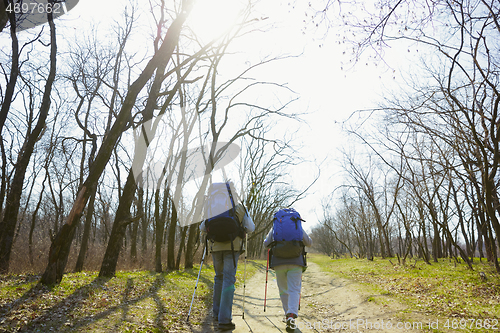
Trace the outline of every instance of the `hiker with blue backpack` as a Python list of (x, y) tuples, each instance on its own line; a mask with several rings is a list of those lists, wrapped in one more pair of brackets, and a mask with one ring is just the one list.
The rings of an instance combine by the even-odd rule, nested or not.
[(306, 222), (300, 216), (300, 214), (292, 208), (278, 210), (274, 215), (273, 223), (273, 227), (267, 235), (264, 241), (264, 246), (268, 248), (268, 267), (275, 270), (279, 291), (286, 322), (286, 332), (293, 332), (295, 326), (295, 320), (298, 316), (300, 301), (302, 274), (307, 267), (305, 246), (312, 246), (312, 240), (302, 228), (302, 222)]
[(235, 289), (236, 273), (239, 255), (245, 251), (245, 244), (246, 234), (255, 231), (255, 226), (244, 205), (240, 202), (232, 182), (212, 183), (209, 188), (204, 207), (204, 219), (200, 226), (200, 230), (206, 235), (206, 252), (210, 246), (215, 273), (213, 296), (213, 307), (212, 312), (213, 318), (217, 321), (219, 330), (232, 330), (236, 327), (232, 320), (232, 307)]

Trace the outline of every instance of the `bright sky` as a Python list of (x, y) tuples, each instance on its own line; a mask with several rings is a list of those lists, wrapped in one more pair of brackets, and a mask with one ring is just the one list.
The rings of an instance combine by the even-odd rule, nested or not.
[[(300, 153), (311, 162), (297, 166), (293, 171), (296, 188), (305, 188), (314, 178), (320, 167), (321, 177), (311, 189), (307, 198), (294, 206), (310, 224), (306, 225), (307, 230), (322, 216), (321, 207), (321, 200), (343, 181), (339, 176), (338, 159), (338, 149), (347, 145), (347, 139), (342, 135), (340, 123), (356, 110), (375, 107), (385, 86), (391, 86), (395, 81), (392, 76), (400, 77), (386, 67), (360, 63), (352, 69), (342, 64), (349, 61), (348, 57), (342, 54), (345, 50), (333, 41), (335, 31), (331, 31), (325, 40), (311, 33), (303, 34), (305, 2), (304, 7), (289, 11), (288, 1), (265, 1), (261, 17), (268, 17), (266, 21), (275, 28), (257, 35), (260, 37), (246, 44), (248, 54), (279, 54), (302, 55), (276, 64), (272, 69), (266, 68), (270, 81), (285, 83), (300, 96), (300, 100), (291, 106), (292, 112), (308, 112), (302, 117), (308, 123), (300, 126), (299, 136), (303, 146)], [(202, 3), (196, 7), (189, 22), (195, 30), (201, 29), (203, 39), (207, 40), (224, 30), (231, 17), (238, 12), (238, 0), (197, 0)], [(86, 0), (79, 3), (76, 8), (67, 15), (69, 19), (99, 22), (103, 22), (120, 15), (123, 7), (121, 0)], [(401, 65), (395, 62), (400, 55), (395, 51), (388, 55), (394, 69)], [(223, 8), (226, 10), (214, 12), (213, 8)]]

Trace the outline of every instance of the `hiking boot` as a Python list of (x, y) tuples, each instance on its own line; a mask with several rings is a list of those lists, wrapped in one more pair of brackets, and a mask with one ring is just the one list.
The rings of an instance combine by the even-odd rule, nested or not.
[(235, 328), (235, 324), (232, 322), (228, 323), (218, 323), (220, 324), (218, 326), (219, 330), (224, 331), (234, 330)]
[(288, 313), (286, 316), (286, 331), (289, 332), (294, 332), (296, 327), (296, 323), (295, 320), (297, 317), (298, 316), (292, 313)]

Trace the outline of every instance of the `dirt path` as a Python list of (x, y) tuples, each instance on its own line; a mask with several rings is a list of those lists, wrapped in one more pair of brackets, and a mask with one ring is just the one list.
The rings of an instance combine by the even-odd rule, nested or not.
[[(428, 326), (428, 322), (411, 317), (414, 322), (405, 321), (395, 316), (403, 307), (394, 300), (379, 294), (369, 294), (357, 284), (348, 280), (335, 278), (330, 274), (320, 271), (319, 265), (309, 262), (307, 271), (303, 274), (301, 305), (295, 333), (319, 332), (424, 332)], [(269, 270), (266, 308), (264, 313), (265, 267), (263, 267), (246, 283), (245, 298), (245, 313), (243, 319), (243, 286), (237, 288), (233, 306), (233, 321), (236, 326), (234, 333), (258, 332), (285, 332), (284, 314), (279, 297), (274, 271)], [(207, 315), (207, 320), (203, 323), (202, 327), (192, 328), (192, 332), (217, 332), (216, 325)]]

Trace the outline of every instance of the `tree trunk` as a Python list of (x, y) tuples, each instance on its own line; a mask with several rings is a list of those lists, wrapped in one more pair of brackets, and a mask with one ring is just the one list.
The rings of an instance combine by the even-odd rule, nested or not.
[(185, 251), (185, 269), (189, 269), (193, 268), (194, 258), (194, 250), (196, 238), (196, 236), (199, 231), (199, 224), (192, 224), (189, 228), (188, 235), (188, 239)]
[(129, 173), (119, 201), (119, 205), (116, 213), (106, 251), (104, 256), (99, 274), (100, 277), (111, 277), (115, 275), (117, 263), (121, 249), (127, 225), (132, 222), (133, 222), (130, 215), (130, 208), (135, 196), (136, 185), (135, 182), (134, 175), (131, 168)]
[(169, 228), (167, 244), (167, 269), (172, 270), (176, 269), (175, 268), (175, 243), (177, 223), (177, 211), (175, 203), (173, 204), (172, 205), (172, 213), (171, 220)]
[(144, 200), (143, 203), (143, 207), (145, 208), (143, 211), (144, 214), (140, 220), (141, 222), (141, 245), (142, 253), (143, 257), (144, 257), (147, 251), (147, 234), (148, 224), (149, 218), (148, 220), (149, 214), (149, 210), (148, 191), (146, 193), (146, 201), (145, 201), (147, 205), (144, 206)]
[[(376, 205), (375, 199), (371, 197), (368, 198), (371, 204), (375, 214), (375, 218), (378, 232), (379, 243), (380, 245), (381, 257), (384, 258), (386, 257), (386, 252), (385, 247), (387, 244), (387, 250), (389, 250), (389, 243), (382, 223), (380, 214), (379, 213), (378, 208)], [(372, 194), (372, 191), (368, 193)]]
[(185, 243), (186, 235), (188, 228), (189, 227), (184, 227), (182, 230), (181, 234), (181, 238), (179, 248), (176, 262), (175, 267), (176, 271), (180, 269), (180, 263), (182, 255), (183, 250), (185, 247)]
[(438, 262), (438, 258), (442, 257), (441, 244), (439, 229), (437, 223), (431, 223), (433, 224), (433, 228), (434, 236), (432, 240), (432, 247), (433, 259), (436, 264)]
[[(61, 281), (67, 260), (68, 251), (60, 251), (60, 249), (70, 248), (74, 236), (74, 232), (67, 232), (75, 228), (90, 195), (90, 188), (97, 183), (103, 171), (107, 164), (115, 146), (130, 120), (131, 112), (135, 104), (138, 95), (158, 67), (169, 61), (177, 43), (182, 26), (187, 17), (188, 11), (182, 11), (182, 13), (174, 20), (169, 28), (162, 45), (159, 50), (148, 63), (145, 68), (136, 80), (130, 86), (120, 111), (112, 127), (106, 135), (88, 175), (86, 180), (80, 189), (78, 197), (74, 204), (66, 223), (56, 236), (51, 245), (51, 249), (49, 253), (49, 262), (40, 282), (46, 285), (58, 283)], [(111, 267), (105, 266), (106, 270)]]
[[(7, 273), (9, 268), (10, 257), (13, 244), (15, 229), (16, 227), (22, 192), (27, 168), (36, 143), (42, 133), (49, 112), (51, 101), (50, 96), (56, 72), (56, 58), (57, 50), (55, 26), (52, 19), (52, 14), (48, 14), (48, 20), (50, 28), (51, 39), (50, 46), (50, 65), (49, 74), (46, 82), (37, 123), (33, 131), (28, 134), (22, 149), (19, 154), (15, 168), (15, 172), (7, 198), (3, 220), (0, 224), (1, 235), (0, 236), (0, 273)], [(5, 115), (0, 114), (1, 118)], [(2, 105), (2, 113), (4, 112)]]
[(97, 190), (96, 186), (92, 194), (89, 201), (87, 212), (82, 239), (82, 243), (81, 244), (79, 253), (75, 267), (75, 272), (82, 272), (85, 259), (88, 249), (88, 244), (89, 244), (92, 220), (94, 213), (94, 206)]
[(40, 196), (36, 207), (32, 215), (32, 219), (28, 238), (29, 256), (30, 263), (33, 267), (33, 251), (32, 247), (33, 243), (33, 235), (36, 224), (36, 220), (37, 214), (41, 204), (45, 187), (45, 182), (47, 178), (47, 173), (42, 183), (42, 187), (40, 192)]
[(86, 188), (84, 184), (78, 194), (72, 209), (67, 219), (67, 223), (62, 226), (53, 239), (49, 251), (49, 257), (48, 264), (41, 278), (40, 282), (45, 285), (51, 285), (61, 282), (68, 258), (72, 241), (75, 233), (76, 228), (85, 205), (85, 199)]
[(496, 253), (498, 248), (500, 248), (500, 237), (498, 237), (500, 234), (500, 224), (495, 213), (493, 194), (494, 196), (494, 186), (495, 188), (494, 180), (489, 178), (485, 175), (483, 178), (485, 191), (485, 198), (486, 212), (489, 218), (491, 226), (497, 236), (497, 239), (498, 244), (492, 243), (494, 258), (494, 262), (497, 273), (500, 273), (500, 266), (498, 262)]
[[(137, 242), (138, 236), (139, 220), (135, 220), (133, 223), (131, 237), (131, 244), (130, 257), (134, 263), (137, 259)], [(137, 191), (138, 195), (137, 202), (136, 207), (137, 205), (137, 213), (141, 218), (141, 220), (145, 218), (144, 215), (144, 206), (143, 202), (144, 198), (144, 192), (143, 188), (139, 188)]]
[[(156, 127), (147, 122), (153, 118), (154, 110), (157, 106), (157, 101), (160, 89), (165, 77), (165, 71), (168, 61), (173, 52), (173, 48), (169, 54), (169, 58), (158, 65), (154, 81), (151, 88), (143, 114), (143, 122), (142, 129), (138, 143), (145, 143), (144, 146), (136, 146), (134, 157), (127, 181), (123, 191), (128, 193), (121, 196), (126, 202), (120, 207), (123, 211), (116, 215), (130, 220), (130, 209), (135, 192), (137, 188), (133, 171), (142, 169), (144, 162), (146, 158), (147, 148), (155, 135)], [(113, 224), (113, 227), (108, 248), (111, 244), (110, 252), (106, 252), (100, 274), (102, 276), (114, 276), (117, 262), (122, 243), (122, 240), (115, 239), (117, 236), (123, 238), (125, 231), (121, 229), (126, 227), (119, 226), (115, 227)], [(163, 232), (159, 235), (159, 247), (156, 243), (156, 269), (161, 271), (161, 244), (164, 227), (164, 223), (156, 219), (156, 232), (159, 228)], [(169, 93), (169, 97), (165, 102), (166, 106), (170, 103), (178, 89), (183, 78), (179, 78), (175, 86)], [(114, 225), (124, 223), (119, 219), (115, 219)], [(161, 179), (158, 182), (158, 189), (161, 184)], [(175, 40), (178, 41), (178, 34)], [(156, 198), (159, 192), (155, 193)], [(131, 222), (125, 222), (127, 224)]]
[[(14, 11), (12, 11), (9, 16), (10, 24), (10, 33), (12, 41), (12, 60), (10, 77), (5, 90), (5, 94), (3, 100), (2, 106), (0, 110), (0, 135), (4, 125), (11, 105), (15, 90), (17, 79), (19, 75), (19, 46), (17, 37), (16, 32), (16, 15)], [(13, 1), (11, 2), (13, 6)], [(55, 36), (54, 39), (55, 42)]]
[(159, 197), (160, 189), (156, 189), (155, 200), (155, 217), (156, 221), (155, 240), (155, 270), (158, 274), (162, 272), (162, 258), (161, 254), (163, 242), (163, 238), (165, 222), (168, 208), (167, 209), (168, 197), (168, 187), (165, 187), (163, 200), (162, 211), (160, 215), (160, 203)]
[[(2, 175), (0, 189), (0, 216), (2, 216), (2, 210), (7, 188), (7, 165), (8, 163), (2, 136), (1, 133), (9, 111), (15, 89), (16, 84), (19, 73), (19, 46), (16, 31), (16, 23), (14, 10), (8, 16), (4, 8), (2, 20), (2, 29), (6, 22), (10, 20), (11, 26), (10, 33), (12, 41), (12, 60), (10, 77), (6, 87), (1, 109), (0, 110), (0, 145), (2, 160)], [(0, 239), (3, 231), (0, 228)], [(4, 6), (3, 1), (1, 6)], [(1, 224), (1, 218), (0, 220), (0, 226)]]

